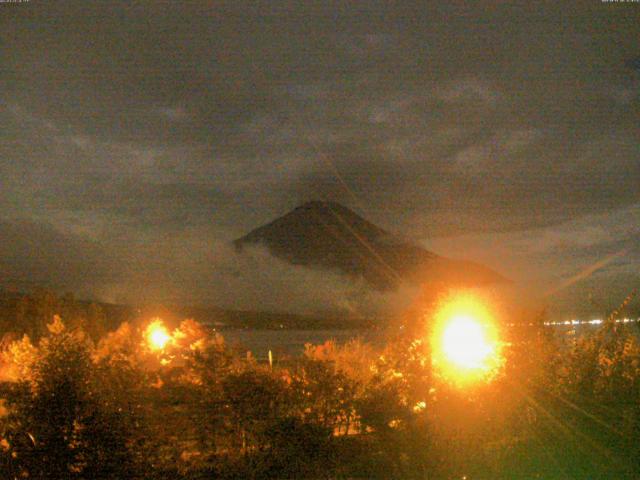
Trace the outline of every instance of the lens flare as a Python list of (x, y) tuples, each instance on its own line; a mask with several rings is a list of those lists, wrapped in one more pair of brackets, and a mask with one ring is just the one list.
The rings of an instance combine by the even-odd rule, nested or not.
[(481, 324), (471, 317), (465, 315), (455, 317), (447, 324), (444, 330), (442, 338), (442, 347), (445, 354), (450, 361), (463, 368), (482, 368), (486, 360), (492, 353), (494, 349), (493, 345), (485, 338), (485, 333)]
[(438, 372), (445, 378), (455, 384), (467, 384), (481, 380), (489, 381), (494, 377), (503, 362), (497, 330), (494, 319), (486, 305), (477, 297), (470, 294), (459, 294), (450, 298), (440, 307), (435, 316), (435, 323), (432, 335), (432, 361)]
[(153, 350), (163, 350), (167, 343), (172, 339), (163, 323), (161, 319), (154, 319), (146, 328), (146, 336), (149, 346)]

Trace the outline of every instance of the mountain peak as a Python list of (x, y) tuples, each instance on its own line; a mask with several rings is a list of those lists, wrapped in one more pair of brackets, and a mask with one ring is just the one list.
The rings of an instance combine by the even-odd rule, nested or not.
[(296, 207), (293, 211), (312, 210), (319, 210), (323, 211), (328, 210), (342, 211), (346, 211), (355, 214), (350, 209), (341, 204), (337, 202), (331, 201), (316, 200), (312, 200), (304, 203)]
[(363, 278), (375, 288), (383, 290), (394, 288), (403, 281), (420, 282), (434, 276), (439, 280), (472, 285), (504, 280), (500, 275), (485, 267), (474, 263), (448, 260), (390, 233), (368, 221), (348, 208), (336, 202), (315, 200), (304, 203), (286, 214), (234, 241), (237, 250), (249, 245), (261, 245), (266, 247), (272, 254), (293, 264), (324, 268)]
[(332, 208), (347, 208), (336, 202), (332, 201), (316, 200), (312, 200), (304, 203), (296, 207), (295, 209), (307, 209)]
[(360, 224), (367, 224), (372, 227), (378, 228), (369, 222), (349, 208), (337, 202), (327, 201), (313, 200), (300, 205), (286, 215), (300, 216), (302, 218), (311, 219), (317, 216), (331, 218), (336, 221), (356, 222)]

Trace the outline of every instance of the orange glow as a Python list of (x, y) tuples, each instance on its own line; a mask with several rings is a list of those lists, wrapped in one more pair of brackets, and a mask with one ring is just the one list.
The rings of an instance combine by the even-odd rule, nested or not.
[(167, 344), (171, 339), (171, 337), (168, 332), (161, 319), (157, 318), (152, 321), (146, 328), (145, 336), (148, 342), (149, 346), (152, 350), (162, 350)]
[(457, 294), (447, 300), (436, 313), (434, 328), (431, 341), (432, 349), (432, 361), (438, 373), (448, 380), (459, 385), (472, 383), (479, 380), (490, 381), (495, 375), (503, 363), (498, 333), (493, 316), (485, 304), (477, 297), (471, 294)]

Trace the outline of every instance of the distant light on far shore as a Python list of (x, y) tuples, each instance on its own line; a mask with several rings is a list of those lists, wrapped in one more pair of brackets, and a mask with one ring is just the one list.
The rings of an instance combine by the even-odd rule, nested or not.
[[(601, 319), (582, 320), (572, 319), (574, 320), (556, 321), (549, 321), (542, 323), (546, 326), (550, 326), (589, 325), (599, 325), (604, 323), (605, 321)], [(614, 323), (640, 323), (640, 318), (626, 318), (616, 319), (615, 318)]]
[(148, 342), (149, 346), (152, 350), (162, 350), (172, 338), (163, 323), (161, 319), (158, 318), (153, 320), (147, 327), (145, 336)]

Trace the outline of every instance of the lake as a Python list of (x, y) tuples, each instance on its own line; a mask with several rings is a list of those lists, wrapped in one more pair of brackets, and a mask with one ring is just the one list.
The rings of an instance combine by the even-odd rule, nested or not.
[[(265, 361), (268, 357), (268, 350), (272, 351), (274, 356), (283, 355), (298, 355), (302, 353), (307, 342), (316, 345), (322, 344), (328, 340), (332, 340), (339, 344), (343, 344), (355, 338), (360, 338), (364, 341), (380, 345), (384, 342), (384, 330), (351, 330), (329, 329), (320, 330), (314, 329), (280, 329), (268, 330), (246, 329), (223, 329), (218, 331), (222, 335), (229, 346), (234, 347), (241, 351), (251, 351), (254, 357), (261, 361)], [(560, 335), (564, 335), (574, 330), (579, 334), (597, 329), (601, 324), (603, 320), (548, 322), (546, 326), (553, 329)], [(640, 319), (621, 319), (618, 323), (637, 323)]]
[(356, 338), (360, 338), (368, 342), (375, 342), (380, 340), (380, 332), (369, 330), (338, 330), (334, 329), (320, 330), (293, 330), (289, 329), (271, 330), (227, 329), (218, 331), (224, 338), (226, 343), (241, 350), (250, 350), (258, 360), (266, 360), (268, 356), (268, 350), (272, 351), (274, 356), (285, 354), (290, 355), (298, 355), (302, 353), (307, 342), (316, 345), (322, 344), (328, 340), (332, 340), (339, 344), (342, 344)]

